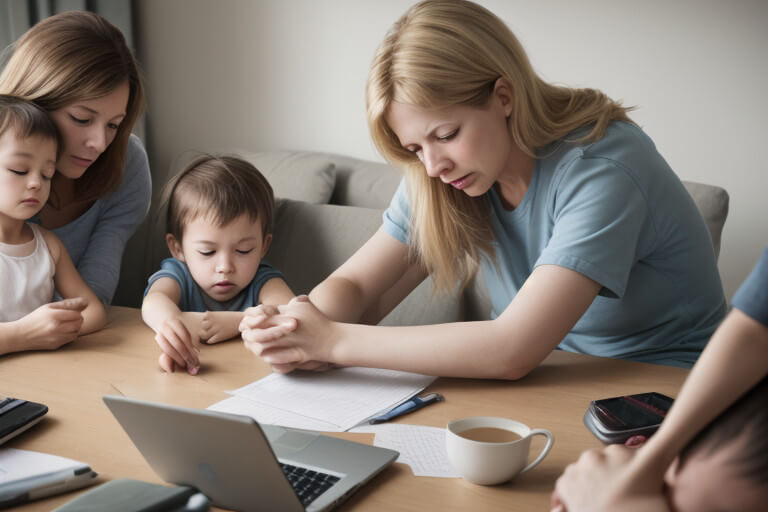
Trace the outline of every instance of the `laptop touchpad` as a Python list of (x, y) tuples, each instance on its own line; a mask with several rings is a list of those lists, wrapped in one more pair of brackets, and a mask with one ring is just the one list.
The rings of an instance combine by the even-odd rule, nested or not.
[(277, 438), (270, 440), (273, 445), (277, 445), (282, 449), (286, 449), (296, 451), (302, 450), (318, 437), (318, 434), (306, 433), (289, 430), (285, 430), (283, 434)]

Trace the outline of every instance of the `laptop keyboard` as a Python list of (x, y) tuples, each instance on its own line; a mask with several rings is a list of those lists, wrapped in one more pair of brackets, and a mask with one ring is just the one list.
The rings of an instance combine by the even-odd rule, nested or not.
[(334, 484), (341, 479), (336, 476), (288, 464), (280, 463), (283, 471), (303, 505), (307, 506)]

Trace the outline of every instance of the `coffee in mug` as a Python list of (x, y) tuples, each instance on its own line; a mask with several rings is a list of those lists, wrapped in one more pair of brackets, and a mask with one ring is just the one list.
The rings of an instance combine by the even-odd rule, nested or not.
[[(484, 485), (491, 485), (505, 482), (517, 475), (527, 471), (538, 465), (549, 452), (554, 442), (554, 436), (550, 431), (542, 429), (533, 429), (522, 423), (510, 419), (497, 417), (470, 417), (450, 422), (447, 427), (446, 436), (446, 446), (448, 458), (458, 473), (464, 478), (471, 482)], [(536, 435), (544, 435), (547, 439), (546, 445), (534, 461), (526, 465), (532, 437)]]
[(523, 437), (518, 434), (509, 430), (491, 427), (479, 427), (469, 429), (460, 433), (461, 437), (475, 441), (496, 443), (511, 442), (520, 440)]

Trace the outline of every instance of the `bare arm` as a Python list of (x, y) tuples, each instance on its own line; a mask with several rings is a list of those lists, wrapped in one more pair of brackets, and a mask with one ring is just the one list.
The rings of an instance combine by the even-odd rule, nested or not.
[(328, 318), (341, 322), (375, 324), (404, 299), (426, 276), (426, 272), (419, 267), (408, 262), (408, 247), (391, 237), (381, 227), (360, 249), (326, 279), (313, 289), (309, 295), (310, 299)]
[[(489, 321), (406, 327), (380, 327), (331, 322), (308, 301), (294, 301), (280, 311), (298, 319), (297, 329), (278, 338), (261, 344), (261, 354), (271, 365), (312, 360), (325, 361), (345, 366), (364, 366), (388, 368), (447, 376), (518, 379), (530, 372), (552, 351), (587, 309), (599, 291), (600, 285), (578, 273), (558, 266), (544, 265), (536, 268), (514, 299), (499, 318)], [(369, 309), (374, 301), (368, 295), (379, 291), (374, 284), (358, 282), (357, 302), (343, 305), (358, 314)], [(383, 272), (372, 264), (366, 275), (375, 276)]]
[(65, 247), (55, 235), (47, 230), (43, 230), (43, 235), (50, 250), (56, 265), (56, 272), (54, 278), (55, 287), (61, 297), (67, 299), (81, 297), (87, 305), (81, 312), (83, 320), (78, 334), (87, 334), (103, 328), (106, 324), (106, 312), (101, 301), (85, 282), (74, 266)]
[(199, 368), (199, 363), (197, 343), (200, 329), (198, 318), (201, 314), (187, 313), (182, 313), (178, 306), (181, 291), (177, 282), (171, 278), (163, 277), (153, 283), (142, 303), (142, 318), (146, 324), (156, 332), (156, 341), (167, 358), (161, 358), (160, 363), (165, 370), (170, 372), (174, 370), (173, 362), (181, 368), (187, 368), (190, 373), (196, 373)]
[(648, 467), (663, 472), (695, 435), (747, 391), (768, 374), (768, 328), (737, 309), (733, 309), (716, 331), (686, 380), (674, 404), (659, 430), (641, 450), (635, 463), (640, 468)]

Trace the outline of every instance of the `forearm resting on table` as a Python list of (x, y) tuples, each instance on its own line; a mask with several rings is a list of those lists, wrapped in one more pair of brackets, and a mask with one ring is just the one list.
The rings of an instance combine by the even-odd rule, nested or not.
[(362, 366), (387, 368), (443, 376), (478, 378), (498, 378), (515, 380), (523, 377), (539, 364), (550, 351), (544, 353), (531, 351), (523, 340), (515, 340), (514, 335), (497, 320), (477, 321), (421, 326), (397, 327), (370, 326), (340, 323), (336, 324), (338, 341), (332, 349), (329, 362), (344, 366)]
[(20, 335), (18, 326), (18, 322), (10, 321), (12, 322), (0, 322), (0, 355), (21, 350), (18, 341), (20, 339)]

